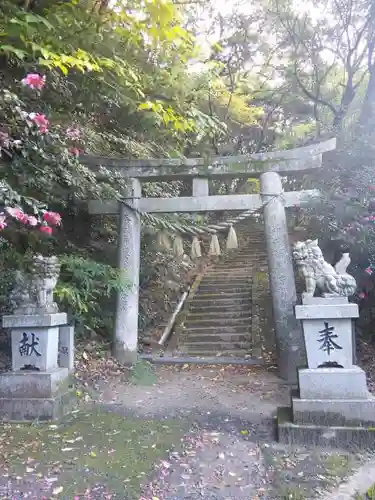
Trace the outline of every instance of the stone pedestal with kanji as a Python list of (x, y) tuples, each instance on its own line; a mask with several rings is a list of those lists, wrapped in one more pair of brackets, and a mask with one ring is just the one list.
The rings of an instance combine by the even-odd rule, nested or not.
[[(68, 316), (64, 313), (58, 313), (46, 314), (8, 315), (3, 317), (3, 327), (11, 329), (12, 363), (12, 371), (0, 375), (0, 418), (9, 421), (32, 420), (55, 420), (71, 409), (72, 391), (70, 387), (70, 373), (73, 368), (73, 328), (66, 325)], [(60, 349), (64, 354), (61, 360)]]
[(353, 319), (358, 317), (358, 305), (349, 303), (346, 297), (319, 298), (304, 297), (301, 305), (295, 307), (296, 316), (302, 323), (307, 356), (308, 367), (299, 369), (298, 374), (298, 389), (292, 391), (291, 406), (278, 410), (278, 434), (280, 442), (289, 443), (298, 443), (307, 445), (356, 447), (366, 448), (375, 445), (375, 399), (368, 390), (365, 372), (359, 367), (353, 364)]
[(10, 299), (14, 307), (13, 314), (3, 316), (3, 328), (10, 328), (12, 355), (12, 372), (0, 374), (0, 419), (9, 421), (30, 420), (53, 420), (61, 416), (71, 408), (72, 394), (70, 387), (70, 374), (73, 369), (74, 347), (74, 328), (67, 325), (67, 314), (59, 312), (57, 305), (53, 300), (53, 290), (56, 285), (59, 272), (58, 260), (54, 257), (35, 256), (33, 269), (28, 274), (16, 273), (16, 283)]

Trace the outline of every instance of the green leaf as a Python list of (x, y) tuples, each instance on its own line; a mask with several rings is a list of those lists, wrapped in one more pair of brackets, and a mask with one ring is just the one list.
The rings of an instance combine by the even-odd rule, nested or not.
[(27, 52), (10, 45), (0, 45), (0, 51), (7, 53), (11, 53), (17, 56), (18, 58), (22, 60), (27, 56)]
[(41, 23), (45, 25), (48, 29), (52, 30), (55, 28), (54, 27), (45, 17), (41, 16), (33, 15), (35, 14), (28, 13), (27, 15), (26, 13), (25, 19), (27, 23)]
[(148, 101), (144, 103), (141, 103), (138, 107), (139, 110), (152, 110), (154, 108), (154, 104), (152, 102)]

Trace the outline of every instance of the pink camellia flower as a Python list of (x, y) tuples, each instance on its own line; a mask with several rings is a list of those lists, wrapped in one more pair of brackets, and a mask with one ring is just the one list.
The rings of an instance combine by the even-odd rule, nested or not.
[(79, 157), (80, 153), (83, 151), (76, 147), (71, 147), (70, 149), (69, 147), (69, 152), (76, 157)]
[(365, 299), (367, 296), (368, 295), (364, 292), (360, 292), (359, 294), (358, 292), (358, 297), (361, 299)]
[(370, 266), (369, 266), (364, 270), (367, 274), (372, 275), (373, 272)]
[(6, 207), (5, 209), (8, 214), (13, 217), (15, 217), (19, 216), (20, 213), (22, 213), (22, 210), (18, 208)]
[(61, 215), (55, 212), (48, 211), (43, 214), (43, 220), (48, 224), (55, 226), (57, 226), (61, 224)]
[(40, 133), (48, 133), (48, 130), (49, 122), (45, 115), (44, 114), (36, 113), (30, 113), (28, 116), (34, 123), (39, 129)]
[(52, 233), (52, 228), (46, 225), (44, 225), (40, 227), (40, 231), (46, 234), (47, 234), (51, 235)]
[(20, 215), (16, 217), (17, 220), (23, 224), (27, 224), (28, 222), (28, 216), (26, 214), (22, 213), (20, 214), (18, 214)]
[(15, 219), (24, 224), (26, 224), (28, 221), (28, 216), (19, 208), (17, 208), (7, 207), (6, 210), (10, 216), (14, 217)]
[(36, 89), (41, 90), (44, 86), (46, 81), (46, 77), (35, 73), (28, 73), (25, 78), (21, 80), (21, 83), (26, 86), (27, 86), (32, 89)]
[(38, 219), (34, 216), (28, 216), (28, 224), (33, 227), (37, 226), (38, 222)]
[(0, 213), (0, 230), (2, 230), (6, 228), (7, 226), (6, 219), (6, 215), (2, 213), (1, 215)]
[(79, 140), (81, 136), (81, 132), (79, 128), (75, 127), (68, 127), (66, 131), (66, 135), (69, 139), (74, 140)]

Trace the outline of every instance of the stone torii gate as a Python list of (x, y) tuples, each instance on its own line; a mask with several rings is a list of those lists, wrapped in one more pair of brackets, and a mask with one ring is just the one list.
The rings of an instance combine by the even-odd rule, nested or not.
[[(125, 363), (132, 363), (137, 356), (138, 338), (138, 309), (140, 254), (140, 217), (138, 212), (163, 213), (223, 211), (256, 209), (264, 206), (264, 220), (274, 317), (280, 376), (292, 382), (296, 381), (297, 367), (305, 365), (305, 356), (300, 325), (294, 314), (296, 299), (295, 282), (287, 226), (285, 207), (294, 206), (306, 197), (317, 195), (316, 191), (283, 192), (281, 177), (321, 167), (323, 153), (336, 149), (336, 140), (332, 139), (324, 142), (286, 151), (262, 153), (232, 157), (212, 157), (210, 166), (205, 166), (204, 158), (135, 160), (94, 157), (86, 157), (83, 163), (94, 168), (100, 166), (114, 169), (130, 180), (126, 195), (126, 204), (115, 201), (93, 201), (89, 203), (90, 214), (120, 215), (118, 251), (118, 267), (126, 271), (130, 285), (128, 289), (117, 294), (113, 353), (118, 360)], [(260, 177), (260, 194), (244, 194), (209, 196), (208, 178), (245, 178)], [(177, 180), (192, 179), (192, 197), (156, 198), (142, 197), (141, 182)]]

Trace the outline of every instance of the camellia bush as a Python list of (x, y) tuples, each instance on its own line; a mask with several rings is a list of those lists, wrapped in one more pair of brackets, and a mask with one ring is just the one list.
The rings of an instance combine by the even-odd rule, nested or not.
[(101, 195), (104, 190), (111, 191), (109, 185), (105, 184), (99, 186), (93, 173), (79, 163), (79, 156), (82, 150), (82, 138), (80, 129), (73, 124), (68, 127), (63, 127), (52, 122), (43, 109), (42, 93), (47, 81), (46, 77), (35, 73), (29, 73), (19, 83), (19, 93), (4, 88), (1, 92), (0, 169), (2, 178), (0, 182), (0, 242), (2, 257), (0, 264), (1, 281), (0, 290), (0, 311), (8, 310), (8, 299), (15, 269), (22, 269), (27, 272), (35, 253), (58, 255), (62, 264), (61, 277), (56, 289), (56, 298), (76, 322), (78, 333), (86, 333), (94, 330), (105, 333), (110, 326), (112, 316), (101, 311), (101, 299), (110, 300), (113, 291), (122, 289), (126, 284), (116, 269), (111, 266), (95, 262), (81, 249), (66, 241), (63, 225), (64, 221), (60, 211), (48, 209), (50, 205), (57, 206), (63, 211), (69, 211), (70, 203)]
[[(46, 210), (45, 206), (36, 199), (21, 194), (4, 179), (15, 180), (15, 172), (8, 166), (17, 155), (24, 155), (27, 146), (26, 142), (28, 134), (24, 138), (14, 126), (24, 119), (24, 131), (30, 129), (30, 135), (41, 135), (48, 134), (49, 121), (44, 114), (33, 112), (27, 113), (21, 106), (21, 101), (7, 90), (3, 90), (3, 103), (15, 103), (13, 118), (3, 110), (4, 119), (8, 119), (9, 123), (3, 122), (0, 134), (0, 151), (3, 158), (4, 167), (9, 173), (0, 182), (0, 202), (3, 206), (3, 210), (0, 214), (0, 230), (7, 228), (9, 224), (13, 226), (15, 222), (31, 229), (38, 228), (40, 232), (48, 235), (52, 234), (53, 228), (61, 225), (61, 217), (59, 213)], [(44, 76), (29, 73), (20, 84), (38, 92), (42, 90), (46, 80)]]

